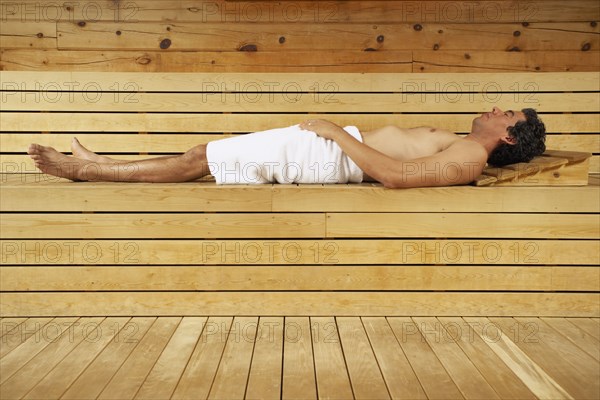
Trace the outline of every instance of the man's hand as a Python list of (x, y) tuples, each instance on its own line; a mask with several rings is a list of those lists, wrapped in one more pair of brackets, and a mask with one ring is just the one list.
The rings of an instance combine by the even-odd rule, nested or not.
[(319, 136), (324, 138), (333, 140), (345, 131), (341, 127), (330, 121), (321, 119), (309, 119), (299, 124), (300, 128), (314, 132)]

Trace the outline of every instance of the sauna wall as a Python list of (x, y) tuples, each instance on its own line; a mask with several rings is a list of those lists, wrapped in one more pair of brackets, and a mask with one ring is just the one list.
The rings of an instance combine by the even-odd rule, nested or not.
[(600, 71), (600, 2), (595, 0), (501, 1), (317, 1), (131, 0), (1, 0), (0, 70), (120, 71), (161, 72), (415, 72)]

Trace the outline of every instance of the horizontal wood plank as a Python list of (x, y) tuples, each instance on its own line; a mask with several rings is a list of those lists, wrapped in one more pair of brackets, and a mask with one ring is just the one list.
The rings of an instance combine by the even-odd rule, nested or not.
[(391, 50), (386, 52), (372, 51), (335, 50), (327, 51), (259, 52), (233, 51), (229, 52), (207, 51), (200, 52), (172, 51), (96, 50), (16, 49), (0, 49), (0, 70), (70, 71), (79, 72), (83, 71), (124, 72), (224, 72), (228, 73), (251, 72), (289, 73), (348, 72), (358, 73), (367, 70), (371, 73), (406, 73), (413, 71), (412, 52)]
[[(15, 195), (19, 197), (27, 192), (18, 179), (25, 181), (32, 178), (24, 174), (14, 182), (20, 189), (15, 190), (12, 197), (10, 187), (1, 183), (2, 193), (0, 201), (3, 211), (16, 211), (20, 210), (39, 211), (48, 207), (52, 209), (47, 211), (71, 210), (76, 211), (157, 211), (162, 210), (170, 212), (175, 211), (218, 211), (271, 212), (271, 187), (259, 185), (236, 185), (236, 187), (228, 187), (226, 192), (214, 184), (198, 183), (173, 184), (160, 188), (153, 183), (147, 188), (150, 192), (137, 185), (124, 185), (118, 188), (107, 186), (101, 182), (86, 194), (79, 190), (73, 193), (74, 187), (68, 188), (71, 184), (62, 180), (52, 179), (45, 175), (40, 175), (41, 179), (29, 189), (32, 203), (19, 205)], [(90, 201), (96, 204), (89, 207), (84, 205)], [(83, 189), (83, 185), (76, 188)], [(71, 192), (66, 194), (65, 189)], [(49, 178), (43, 183), (45, 178)]]
[(430, 214), (420, 213), (416, 214), (408, 213), (327, 213), (327, 237), (459, 237), (532, 238), (536, 237), (559, 238), (600, 238), (600, 227), (597, 220), (588, 214), (543, 214), (516, 214), (504, 213), (500, 214), (460, 213), (434, 213)]
[[(103, 93), (81, 93), (82, 99), (76, 102), (59, 92), (55, 93), (51, 96), (45, 95), (35, 101), (27, 100), (23, 93), (4, 96), (1, 106), (5, 111), (64, 111), (109, 112), (167, 112), (172, 109), (181, 112), (356, 112), (366, 113), (389, 112), (466, 112), (473, 113), (489, 111), (494, 105), (504, 109), (536, 108), (548, 112), (597, 112), (600, 107), (599, 93), (541, 93), (515, 94), (470, 94), (464, 93), (439, 95), (433, 94), (357, 94), (333, 93), (322, 95), (313, 93), (279, 94), (256, 93), (194, 94), (176, 94), (130, 93), (124, 95)], [(469, 101), (457, 101), (461, 97), (469, 98)]]
[(324, 237), (341, 238), (376, 237), (435, 238), (541, 238), (592, 239), (600, 237), (600, 226), (591, 214), (567, 214), (467, 213), (305, 213), (294, 214), (282, 213), (172, 214), (150, 214), (146, 213), (124, 214), (30, 214), (8, 213), (2, 215), (2, 239), (32, 238), (39, 239), (75, 238), (80, 239), (103, 238), (284, 238), (320, 238)]
[(413, 1), (347, 1), (340, 3), (316, 3), (312, 1), (297, 1), (293, 4), (264, 2), (260, 3), (240, 1), (231, 3), (224, 0), (199, 1), (188, 4), (175, 0), (153, 0), (151, 5), (143, 3), (114, 3), (109, 0), (83, 0), (69, 6), (49, 0), (22, 0), (17, 3), (8, 2), (5, 6), (3, 17), (8, 20), (18, 20), (24, 22), (33, 22), (44, 18), (54, 21), (69, 21), (78, 20), (140, 22), (169, 21), (202, 23), (211, 22), (299, 22), (322, 23), (351, 22), (355, 23), (410, 22), (493, 23), (502, 22), (507, 23), (514, 22), (585, 21), (598, 19), (600, 12), (597, 2), (590, 0), (570, 1), (568, 9), (561, 0), (537, 0), (520, 3), (505, 0), (495, 1), (482, 0), (472, 4), (455, 2), (446, 0), (421, 2)]
[(1, 174), (0, 179), (0, 208), (5, 212), (94, 211), (175, 212), (224, 211), (247, 212), (464, 212), (570, 212), (579, 213), (600, 212), (600, 205), (597, 200), (597, 187), (508, 187), (498, 188), (463, 186), (439, 188), (419, 188), (400, 190), (387, 189), (378, 184), (288, 185), (284, 184), (262, 185), (228, 185), (224, 187), (208, 182), (193, 182), (169, 184), (71, 182), (41, 174)]
[(111, 240), (100, 239), (94, 240), (69, 239), (65, 240), (42, 240), (8, 239), (0, 241), (2, 251), (2, 265), (37, 265), (83, 264), (100, 265), (104, 264), (135, 265), (184, 264), (203, 265), (305, 265), (322, 264), (326, 265), (395, 264), (482, 264), (501, 265), (505, 264), (526, 265), (591, 265), (600, 264), (600, 242), (592, 240), (500, 240), (475, 239), (441, 240), (417, 239), (364, 239), (330, 240), (307, 239), (285, 240), (266, 239), (244, 240), (143, 240), (139, 239)]
[[(319, 188), (305, 185), (296, 186), (286, 185), (273, 185), (273, 211), (308, 211), (331, 212), (337, 211), (352, 212), (368, 211), (363, 208), (368, 205), (369, 211), (386, 212), (424, 212), (428, 211), (439, 212), (593, 212), (600, 209), (597, 199), (598, 189), (592, 186), (576, 188), (556, 187), (526, 187), (480, 188), (464, 186), (460, 187), (428, 188), (423, 192), (419, 189), (393, 190), (362, 184), (352, 192), (330, 185), (325, 185)], [(573, 202), (573, 198), (577, 198), (578, 202)], [(527, 202), (522, 201), (526, 198)]]
[(2, 32), (0, 35), (0, 48), (6, 49), (9, 48), (28, 48), (44, 49), (48, 48), (53, 49), (57, 49), (57, 24), (49, 21), (40, 21), (33, 23), (24, 23), (20, 21), (2, 19)]
[(44, 49), (0, 49), (0, 71), (48, 71), (155, 72), (165, 71), (178, 72), (202, 72), (206, 73), (221, 72), (233, 73), (246, 72), (269, 73), (320, 72), (361, 72), (367, 70), (371, 73), (401, 73), (498, 72), (588, 72), (600, 70), (600, 62), (597, 50), (587, 51), (521, 51), (453, 50), (404, 51), (400, 50), (376, 51), (353, 51), (349, 50), (307, 51), (220, 52), (210, 51), (197, 52), (175, 51), (68, 50)]
[(268, 52), (240, 52), (130, 51), (110, 50), (0, 49), (0, 70), (9, 71), (79, 71), (126, 72), (158, 72), (162, 71), (181, 72), (225, 72), (229, 73), (250, 72), (290, 73), (299, 72), (359, 72), (367, 70), (371, 73), (400, 73), (479, 72), (581, 72), (600, 70), (598, 51), (529, 51), (515, 52), (476, 50), (434, 51), (353, 51), (348, 50)]
[(561, 71), (565, 72), (588, 71), (600, 71), (600, 55), (597, 49), (593, 51), (519, 51), (507, 52), (476, 50), (469, 50), (460, 51), (456, 50), (439, 51), (431, 50), (413, 52), (413, 72), (441, 73), (459, 72), (464, 73), (521, 71), (544, 72)]
[(557, 134), (559, 135), (551, 134), (546, 134), (546, 147), (548, 151), (553, 150), (588, 152), (600, 152), (600, 134)]
[[(123, 114), (111, 113), (27, 113), (25, 119), (23, 113), (15, 112), (5, 112), (1, 114), (0, 127), (2, 131), (57, 132), (77, 132), (79, 137), (83, 139), (91, 132), (112, 132), (120, 134), (110, 136), (110, 142), (103, 138), (92, 142), (95, 150), (119, 152), (124, 140), (132, 137), (121, 137), (127, 132), (168, 132), (172, 135), (178, 132), (192, 133), (201, 132), (252, 132), (293, 125), (301, 122), (308, 116), (300, 114), (232, 114), (210, 113), (206, 114), (148, 113)], [(323, 118), (341, 125), (356, 125), (362, 130), (373, 129), (392, 124), (404, 127), (412, 127), (421, 126), (425, 124), (444, 128), (459, 133), (468, 133), (472, 122), (480, 114), (344, 114), (330, 114), (314, 113), (309, 118)], [(600, 132), (600, 119), (596, 113), (584, 114), (539, 114), (547, 126), (548, 133), (596, 133)], [(16, 150), (5, 151), (23, 151), (22, 143), (29, 144), (28, 136), (18, 136), (2, 142), (9, 149), (21, 146)], [(135, 140), (142, 143), (152, 143), (152, 147), (144, 151), (173, 151), (158, 147), (163, 141), (156, 142), (153, 137), (144, 138), (137, 136)], [(175, 137), (175, 142), (183, 141), (194, 136), (183, 135)], [(68, 146), (69, 141), (53, 142), (55, 146)]]
[[(298, 23), (294, 24), (234, 22), (215, 23), (209, 22), (200, 24), (188, 22), (167, 23), (127, 22), (89, 22), (82, 24), (74, 22), (57, 22), (58, 49), (112, 49), (157, 50), (162, 47), (174, 50), (213, 51), (235, 51), (252, 44), (259, 51), (314, 50), (342, 49), (349, 50), (384, 49), (389, 50), (432, 49), (435, 45), (444, 50), (480, 49), (491, 50), (507, 50), (517, 48), (521, 50), (579, 50), (583, 43), (589, 43), (592, 48), (599, 48), (598, 27), (585, 22), (531, 23), (527, 26), (517, 23), (509, 24), (495, 23), (467, 25), (457, 24), (421, 23), (421, 29), (415, 29), (413, 24), (382, 24), (338, 23), (335, 30), (328, 24)], [(279, 41), (283, 34), (285, 38), (284, 44)], [(384, 41), (376, 40), (383, 35)]]
[(398, 265), (390, 266), (364, 265), (290, 266), (285, 267), (264, 265), (256, 266), (152, 266), (81, 266), (57, 265), (53, 266), (0, 267), (0, 290), (4, 292), (59, 291), (288, 291), (306, 290), (359, 291), (369, 290), (378, 291), (448, 290), (457, 291), (567, 291), (598, 292), (600, 288), (600, 268), (593, 266), (508, 266), (500, 265), (436, 266)]
[(322, 213), (283, 214), (269, 213), (185, 214), (26, 214), (14, 214), (1, 214), (3, 227), (1, 238), (43, 237), (52, 238), (198, 238), (290, 238), (326, 237), (326, 215)]
[[(528, 93), (555, 91), (598, 91), (600, 83), (598, 74), (591, 72), (575, 72), (566, 74), (558, 72), (536, 73), (525, 72), (499, 73), (486, 72), (469, 74), (455, 73), (436, 74), (418, 73), (284, 73), (184, 73), (162, 72), (151, 73), (113, 72), (51, 71), (1, 71), (0, 76), (5, 97), (13, 96), (12, 91), (50, 92), (59, 91), (63, 92), (100, 91), (110, 93), (113, 99), (115, 93), (152, 92), (172, 93), (177, 92), (243, 92), (255, 91), (279, 93), (306, 92), (317, 93), (357, 92), (368, 93), (404, 93), (423, 92), (447, 94), (456, 92), (489, 94), (493, 92)], [(82, 99), (72, 98), (70, 103), (75, 103)], [(27, 95), (30, 100), (36, 96)], [(466, 95), (463, 100), (471, 100)]]
[(531, 316), (596, 317), (600, 312), (600, 294), (554, 293), (410, 293), (366, 292), (349, 293), (311, 292), (284, 293), (278, 292), (229, 292), (223, 293), (179, 292), (128, 293), (124, 292), (102, 293), (91, 292), (87, 293), (0, 293), (1, 316), (57, 316), (78, 315), (147, 316), (220, 315), (253, 316), (259, 314), (265, 316), (300, 316), (304, 315), (319, 316), (415, 316)]

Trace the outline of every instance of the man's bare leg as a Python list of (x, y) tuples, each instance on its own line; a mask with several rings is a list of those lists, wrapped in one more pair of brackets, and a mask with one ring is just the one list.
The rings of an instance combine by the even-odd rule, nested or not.
[[(71, 143), (71, 150), (74, 156), (86, 160), (102, 163), (123, 163), (132, 162), (129, 160), (121, 160), (97, 154), (86, 148), (74, 137)], [(164, 159), (176, 157), (180, 155), (169, 155), (167, 156), (157, 157), (153, 158), (154, 160), (159, 159)]]
[(172, 157), (125, 162), (101, 162), (64, 155), (53, 148), (32, 143), (28, 152), (38, 168), (45, 173), (73, 180), (97, 181), (132, 182), (182, 182), (194, 180), (210, 174), (206, 153), (206, 145), (196, 146), (185, 153)]
[(77, 138), (73, 137), (71, 144), (71, 149), (73, 156), (82, 159), (95, 162), (102, 163), (117, 163), (126, 162), (126, 160), (119, 160), (105, 156), (99, 155), (91, 151), (86, 148), (79, 142)]

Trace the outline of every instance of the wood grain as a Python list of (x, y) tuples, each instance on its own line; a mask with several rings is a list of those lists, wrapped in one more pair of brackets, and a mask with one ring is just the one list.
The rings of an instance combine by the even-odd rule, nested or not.
[(576, 50), (572, 51), (565, 50), (559, 51), (519, 51), (505, 52), (470, 49), (462, 51), (454, 50), (424, 50), (414, 51), (412, 60), (413, 72), (440, 73), (460, 72), (465, 73), (523, 71), (541, 72), (560, 71), (566, 72), (587, 71), (600, 71), (600, 56), (598, 49), (591, 51)]
[(282, 381), (282, 388), (281, 397), (284, 399), (295, 399), (299, 400), (310, 399), (317, 399), (317, 393), (313, 352), (312, 338), (310, 320), (308, 317), (297, 317), (291, 316), (285, 318), (283, 366)]
[(79, 375), (75, 381), (66, 391), (61, 397), (65, 399), (78, 400), (84, 398), (96, 398), (110, 381), (113, 376), (127, 359), (137, 345), (156, 320), (156, 317), (132, 317), (126, 325), (115, 326), (119, 330), (114, 340), (107, 345), (100, 355)]
[[(590, 214), (549, 214), (542, 220), (536, 214), (499, 213), (363, 213), (357, 212), (350, 215), (345, 213), (303, 213), (297, 214), (277, 213), (179, 214), (154, 213), (122, 214), (111, 213), (101, 214), (51, 214), (47, 213), (31, 214), (14, 213), (3, 215), (3, 229), (0, 237), (4, 239), (51, 239), (68, 238), (89, 239), (132, 238), (136, 239), (163, 238), (290, 238), (350, 238), (367, 237), (476, 238), (480, 237), (521, 239), (531, 238), (593, 239), (600, 236), (600, 228)], [(356, 229), (357, 224), (361, 226), (360, 230)]]
[(38, 316), (57, 315), (96, 315), (103, 313), (118, 316), (164, 316), (198, 314), (199, 309), (206, 315), (256, 315), (256, 310), (261, 310), (261, 315), (268, 316), (288, 315), (293, 316), (313, 315), (318, 316), (408, 316), (413, 315), (432, 316), (531, 316), (596, 317), (600, 311), (600, 295), (596, 293), (518, 293), (504, 292), (488, 293), (466, 292), (398, 292), (394, 293), (378, 292), (338, 292), (306, 291), (289, 293), (281, 292), (258, 292), (143, 292), (139, 293), (131, 292), (45, 293), (41, 292), (19, 293), (0, 293), (0, 303), (3, 317), (22, 315)]
[[(159, 50), (162, 46), (170, 50), (217, 51), (237, 51), (248, 45), (256, 46), (257, 51), (314, 50), (364, 50), (369, 49), (384, 50), (426, 50), (436, 48), (448, 50), (482, 49), (499, 51), (517, 48), (521, 50), (580, 50), (583, 43), (588, 43), (592, 49), (598, 48), (598, 26), (592, 26), (586, 22), (532, 23), (525, 27), (520, 24), (491, 23), (470, 25), (458, 24), (421, 23), (421, 29), (415, 29), (413, 24), (388, 23), (384, 24), (338, 23), (333, 30), (329, 24), (295, 23), (255, 23), (243, 22), (203, 23), (179, 22), (171, 23), (89, 22), (83, 25), (73, 22), (57, 22), (57, 41), (59, 49), (108, 49)], [(384, 42), (376, 40), (380, 36), (384, 36)], [(283, 43), (279, 40), (283, 35), (286, 39)], [(215, 35), (207, 32), (220, 32)]]
[(346, 291), (367, 290), (387, 291), (404, 290), (460, 290), (483, 291), (563, 291), (596, 292), (600, 290), (600, 270), (592, 266), (516, 266), (470, 264), (466, 266), (441, 265), (437, 266), (401, 265), (379, 266), (375, 265), (279, 266), (264, 265), (252, 266), (194, 266), (180, 265), (176, 267), (162, 266), (78, 266), (70, 265), (14, 267), (4, 266), (0, 267), (1, 290), (6, 292), (23, 291), (49, 291), (54, 292), (83, 290), (100, 291), (168, 291), (195, 290), (214, 291), (237, 290), (241, 291), (264, 290), (279, 290), (283, 291), (306, 290)]
[(494, 240), (481, 239), (461, 240), (410, 239), (354, 239), (342, 240), (338, 239), (236, 240), (163, 240), (159, 239), (153, 240), (22, 240), (2, 240), (0, 244), (4, 252), (2, 264), (23, 265), (50, 264), (94, 264), (145, 265), (168, 264), (217, 265), (263, 264), (284, 265), (322, 264), (326, 265), (397, 264), (481, 264), (499, 265), (512, 264), (518, 265), (533, 264), (539, 265), (552, 264), (596, 265), (600, 263), (600, 242), (589, 240)]
[[(413, 71), (413, 59), (411, 51), (377, 51), (345, 50), (317, 51), (265, 51), (257, 52), (235, 51), (207, 51), (197, 52), (175, 51), (126, 51), (118, 49), (105, 51), (91, 50), (17, 49), (0, 49), (0, 70), (71, 71), (142, 72), (225, 72), (229, 73), (246, 72), (297, 73), (338, 72), (362, 72), (366, 70), (371, 72), (404, 73)], [(588, 70), (585, 65), (581, 65), (580, 70)]]
[(513, 1), (480, 1), (474, 4), (445, 1), (429, 1), (425, 4), (415, 1), (348, 1), (341, 3), (317, 3), (310, 1), (298, 1), (293, 4), (277, 3), (228, 2), (224, 0), (198, 1), (154, 0), (151, 6), (142, 2), (117, 4), (107, 0), (83, 0), (70, 7), (48, 0), (23, 0), (18, 3), (9, 3), (5, 5), (3, 17), (9, 20), (34, 21), (44, 18), (55, 21), (91, 20), (96, 21), (150, 22), (155, 21), (199, 22), (309, 22), (313, 23), (360, 22), (378, 23), (385, 22), (440, 22), (467, 23), (561, 21), (585, 21), (597, 19), (600, 12), (597, 2), (590, 0), (581, 0), (571, 1), (567, 9), (560, 0), (531, 1), (524, 4)]
[[(201, 211), (272, 212), (439, 212), (441, 203), (443, 212), (599, 212), (600, 206), (597, 201), (597, 190), (594, 186), (580, 187), (523, 187), (481, 188), (465, 186), (400, 190), (390, 190), (374, 184), (332, 185), (317, 186), (313, 185), (232, 185), (223, 190), (212, 183), (193, 182), (172, 184), (76, 183), (39, 174), (0, 175), (0, 182), (3, 194), (0, 198), (0, 206), (3, 211), (21, 212), (28, 211), (44, 212), (51, 211), (93, 211), (196, 212)], [(522, 196), (529, 196), (530, 202), (521, 202)], [(44, 190), (44, 198), (39, 198), (38, 190)], [(143, 198), (139, 196), (141, 189), (147, 196)], [(480, 201), (475, 204), (472, 199), (475, 195)], [(575, 204), (572, 200), (573, 196), (579, 199)]]
[(86, 327), (91, 328), (87, 330), (88, 336), (71, 352), (65, 357), (38, 383), (28, 392), (24, 398), (30, 399), (43, 398), (59, 398), (76, 381), (81, 371), (86, 369), (105, 348), (116, 338), (119, 331), (118, 327), (124, 326), (131, 319), (128, 317), (108, 317), (96, 326), (90, 324)]
[[(116, 93), (158, 92), (172, 94), (193, 93), (221, 93), (258, 91), (266, 93), (283, 93), (306, 92), (317, 93), (358, 92), (370, 95), (374, 93), (413, 93), (440, 94), (460, 92), (465, 94), (461, 99), (473, 101), (466, 94), (491, 94), (496, 92), (519, 93), (531, 93), (555, 91), (578, 92), (599, 91), (600, 79), (596, 73), (588, 72), (561, 73), (555, 72), (538, 73), (520, 72), (499, 74), (481, 73), (466, 74), (458, 73), (439, 74), (415, 73), (316, 73), (312, 74), (298, 73), (180, 73), (159, 72), (142, 74), (129, 72), (108, 72), (102, 73), (75, 71), (48, 72), (36, 71), (4, 71), (1, 75), (6, 99), (13, 97), (33, 100), (34, 95), (17, 95), (11, 92), (21, 90), (36, 92), (67, 92), (96, 91), (109, 93), (114, 100)], [(65, 96), (75, 107), (83, 98)], [(47, 93), (54, 103), (58, 100), (58, 96)]]

